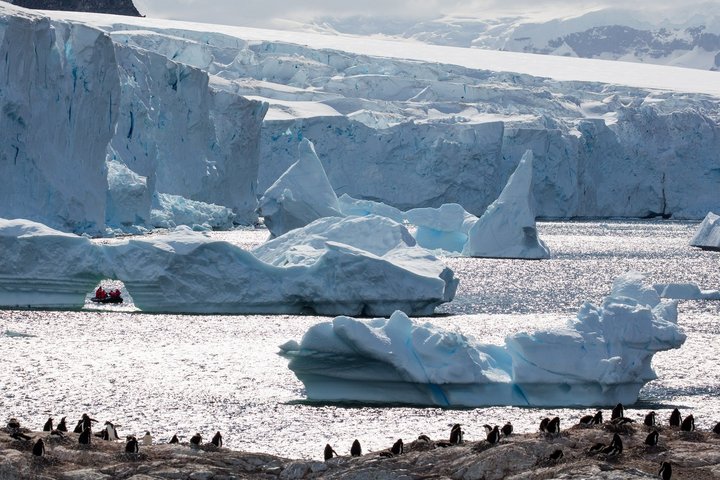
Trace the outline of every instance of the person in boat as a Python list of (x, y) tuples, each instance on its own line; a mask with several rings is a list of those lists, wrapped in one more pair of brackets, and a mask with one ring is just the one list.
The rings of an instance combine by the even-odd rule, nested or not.
[(115, 299), (119, 299), (121, 296), (121, 291), (118, 289), (114, 289), (116, 290), (112, 290), (109, 294), (110, 298)]
[(103, 286), (99, 286), (95, 294), (95, 298), (99, 299), (103, 299), (107, 298), (108, 294), (107, 293), (102, 287)]

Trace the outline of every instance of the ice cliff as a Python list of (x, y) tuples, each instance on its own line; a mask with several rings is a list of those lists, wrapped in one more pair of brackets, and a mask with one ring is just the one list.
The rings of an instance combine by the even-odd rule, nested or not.
[(676, 301), (661, 301), (657, 293), (641, 274), (631, 272), (616, 279), (609, 295), (599, 307), (586, 302), (564, 328), (512, 335), (507, 338), (504, 345), (481, 344), (456, 332), (451, 332), (429, 323), (411, 320), (400, 311), (386, 319), (360, 320), (342, 316), (310, 327), (300, 342), (291, 341), (281, 346), (281, 353), (290, 358), (289, 367), (304, 384), (308, 399), (314, 401), (351, 402), (475, 407), (497, 405), (540, 406), (599, 406), (635, 403), (641, 386), (656, 377), (650, 365), (654, 352), (680, 347), (687, 337), (678, 329)]
[(415, 315), (431, 315), (437, 305), (453, 300), (458, 283), (452, 271), (426, 250), (418, 247), (405, 227), (385, 217), (324, 218), (267, 243), (252, 252), (183, 227), (164, 235), (126, 239), (112, 244), (93, 243), (86, 238), (61, 232), (27, 220), (0, 220), (0, 306), (82, 308), (86, 294), (91, 293), (100, 280), (108, 278), (121, 280), (137, 307), (146, 312), (209, 313), (313, 313), (321, 315), (388, 315), (398, 308)]

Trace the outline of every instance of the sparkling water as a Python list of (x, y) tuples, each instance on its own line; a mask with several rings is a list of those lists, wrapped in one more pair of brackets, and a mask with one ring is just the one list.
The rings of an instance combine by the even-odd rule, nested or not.
[[(366, 451), (388, 448), (398, 437), (409, 443), (422, 433), (437, 439), (448, 438), (453, 423), (462, 423), (468, 440), (479, 440), (485, 436), (482, 424), (514, 423), (516, 432), (535, 432), (542, 417), (559, 415), (565, 428), (596, 409), (541, 409), (505, 407), (465, 409), (315, 405), (306, 403), (303, 386), (287, 367), (287, 360), (278, 355), (278, 345), (301, 336), (312, 325), (327, 317), (276, 315), (233, 316), (141, 314), (130, 303), (115, 308), (89, 304), (80, 312), (0, 311), (0, 332), (19, 332), (33, 337), (0, 335), (0, 421), (15, 416), (28, 428), (40, 430), (48, 417), (67, 416), (70, 429), (85, 411), (101, 422), (116, 421), (120, 435), (152, 433), (158, 442), (165, 442), (175, 433), (184, 441), (198, 431), (207, 442), (219, 429), (228, 448), (277, 454), (285, 457), (321, 459), (325, 443), (330, 443), (339, 454), (348, 454), (353, 439), (358, 438)], [(629, 270), (645, 271), (653, 283), (695, 282), (703, 289), (720, 289), (720, 253), (698, 250), (687, 245), (698, 223), (645, 221), (608, 221), (600, 222), (539, 222), (538, 231), (553, 253), (551, 260), (529, 261), (449, 257), (445, 259), (461, 281), (455, 301), (439, 308), (436, 316), (426, 320), (488, 343), (501, 343), (507, 334), (557, 326), (573, 316), (583, 301), (599, 302), (608, 294), (614, 277)], [(720, 418), (720, 372), (717, 367), (720, 326), (720, 301), (681, 301), (678, 320), (689, 338), (681, 349), (656, 354), (652, 363), (659, 377), (642, 389), (639, 402), (626, 413), (639, 421), (652, 408), (665, 424), (673, 407), (695, 415), (698, 429), (710, 429)], [(247, 248), (262, 242), (268, 236), (266, 231), (241, 230), (211, 234)]]

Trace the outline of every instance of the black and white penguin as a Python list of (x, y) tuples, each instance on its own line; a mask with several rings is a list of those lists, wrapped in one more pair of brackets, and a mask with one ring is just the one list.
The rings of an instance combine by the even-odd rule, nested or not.
[(82, 422), (82, 426), (83, 430), (92, 428), (92, 423), (97, 423), (97, 420), (94, 419), (90, 417), (85, 413), (84, 413), (81, 418)]
[(680, 426), (682, 422), (682, 418), (680, 412), (676, 407), (671, 414), (669, 422), (670, 426), (675, 427), (680, 427)]
[(622, 404), (623, 403), (618, 403), (613, 409), (611, 415), (611, 421), (612, 421), (618, 418), (623, 418), (624, 416), (624, 408)]
[(513, 432), (513, 425), (509, 422), (508, 422), (502, 427), (501, 432), (502, 430), (503, 435), (508, 436), (510, 436)]
[(582, 426), (591, 426), (595, 424), (593, 415), (586, 415), (582, 417), (581, 417), (578, 423)]
[(716, 434), (720, 435), (720, 422), (718, 422), (713, 429), (713, 432)]
[(120, 440), (120, 438), (117, 432), (117, 430), (115, 426), (112, 422), (108, 421), (105, 422), (105, 427), (104, 431), (106, 432), (107, 436), (106, 440), (113, 441)]
[(559, 417), (553, 417), (555, 418), (551, 419), (547, 425), (546, 430), (548, 433), (556, 435), (560, 433), (560, 421)]
[(57, 426), (57, 430), (63, 432), (67, 432), (66, 417), (62, 417), (58, 425)]
[(500, 434), (499, 427), (495, 425), (491, 432), (487, 434), (486, 439), (490, 444), (497, 444), (500, 440)]
[(83, 421), (81, 418), (77, 423), (75, 428), (73, 432), (79, 434), (81, 434), (83, 431)]
[(45, 453), (45, 447), (44, 443), (42, 439), (38, 439), (34, 445), (32, 451), (33, 455), (38, 456), (43, 456)]
[(53, 419), (51, 416), (45, 423), (43, 427), (43, 431), (48, 432), (52, 431), (53, 429)]
[(404, 445), (402, 439), (398, 439), (393, 445), (391, 448), (391, 451), (393, 455), (399, 455), (404, 453)]
[(671, 480), (672, 476), (672, 468), (670, 463), (668, 462), (662, 462), (661, 467), (658, 474), (660, 479), (665, 480)]
[(171, 444), (175, 444), (179, 443), (179, 438), (178, 440), (177, 434), (174, 434), (172, 438), (170, 439), (169, 443)]
[(353, 443), (352, 444), (350, 452), (352, 457), (358, 457), (362, 455), (362, 449), (359, 440), (355, 439)]
[(656, 412), (652, 411), (651, 411), (645, 416), (644, 420), (644, 424), (645, 426), (654, 427), (656, 426)]
[(16, 430), (20, 428), (20, 424), (18, 420), (17, 419), (13, 417), (12, 419), (11, 417), (7, 424), (7, 429), (11, 430)]
[(324, 459), (325, 461), (329, 460), (333, 458), (333, 456), (338, 456), (336, 452), (334, 450), (330, 445), (331, 444), (326, 444), (324, 451)]
[(91, 443), (91, 439), (92, 435), (91, 430), (88, 428), (83, 430), (83, 431), (80, 435), (78, 441), (81, 444), (86, 445), (90, 445)]
[(608, 458), (616, 457), (622, 453), (623, 449), (623, 443), (619, 435), (615, 433), (611, 442), (609, 446), (603, 449), (602, 452), (608, 456)]
[(419, 435), (417, 441), (426, 442), (426, 443), (430, 443), (431, 441), (430, 437), (424, 434), (420, 434), (422, 435)]
[(104, 429), (99, 432), (94, 434), (94, 436), (106, 441), (109, 439), (107, 430), (105, 429)]
[(151, 431), (146, 431), (144, 435), (141, 440), (143, 445), (146, 446), (151, 446), (153, 442), (153, 438), (150, 432)]
[(454, 445), (462, 444), (463, 440), (464, 432), (463, 432), (460, 424), (456, 424), (451, 428), (450, 439), (450, 443)]
[(694, 417), (691, 413), (682, 421), (681, 426), (681, 431), (690, 432), (695, 431)]
[(601, 443), (596, 443), (588, 449), (587, 452), (590, 455), (600, 453), (606, 447), (605, 444)]
[(211, 441), (212, 444), (219, 448), (223, 446), (223, 441), (221, 433), (218, 430), (215, 435), (213, 437)]
[(602, 411), (598, 410), (594, 416), (593, 419), (593, 423), (596, 425), (601, 425), (603, 422), (603, 415)]
[(493, 428), (492, 426), (488, 424), (484, 424), (483, 427), (484, 430), (486, 434), (490, 433), (490, 430), (491, 432)]
[(200, 445), (202, 441), (202, 436), (198, 433), (197, 433), (191, 437), (190, 442), (193, 445)]
[(648, 434), (644, 442), (646, 445), (651, 446), (655, 446), (658, 444), (659, 436), (659, 432), (656, 430), (654, 430)]
[(550, 454), (549, 459), (556, 462), (563, 458), (564, 454), (562, 450), (558, 449), (557, 449)]
[(542, 432), (547, 432), (547, 427), (550, 421), (550, 419), (546, 417), (542, 419), (539, 426), (539, 430)]
[(139, 452), (139, 444), (135, 436), (130, 435), (126, 437), (126, 439), (125, 452), (128, 453), (135, 454)]

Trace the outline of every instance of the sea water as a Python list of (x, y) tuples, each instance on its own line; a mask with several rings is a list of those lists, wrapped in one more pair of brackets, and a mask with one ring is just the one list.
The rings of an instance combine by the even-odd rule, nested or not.
[[(116, 422), (121, 435), (152, 433), (156, 442), (165, 442), (176, 432), (183, 442), (198, 431), (207, 442), (217, 430), (222, 433), (227, 448), (276, 454), (284, 457), (321, 459), (325, 443), (330, 443), (339, 454), (348, 454), (353, 439), (359, 439), (365, 451), (387, 448), (400, 437), (407, 443), (423, 433), (435, 439), (447, 439), (452, 425), (461, 422), (468, 440), (484, 439), (483, 425), (513, 423), (516, 432), (535, 432), (542, 417), (559, 415), (565, 429), (596, 409), (542, 409), (505, 407), (461, 409), (324, 405), (307, 404), (302, 386), (278, 354), (278, 346), (290, 339), (299, 340), (309, 327), (327, 317), (274, 315), (232, 316), (142, 314), (129, 305), (102, 308), (89, 304), (79, 312), (0, 311), (0, 422), (15, 416), (25, 426), (39, 431), (47, 419), (67, 416), (70, 429), (85, 411), (99, 421), (98, 430), (107, 419)], [(720, 289), (720, 254), (687, 246), (698, 224), (693, 222), (627, 221), (538, 223), (539, 233), (554, 255), (551, 260), (531, 261), (449, 257), (444, 259), (461, 281), (454, 301), (437, 309), (439, 314), (427, 320), (487, 343), (502, 343), (505, 336), (518, 331), (546, 328), (566, 322), (584, 301), (599, 302), (608, 294), (614, 278), (630, 269), (645, 272), (653, 283), (694, 282), (704, 289)], [(685, 415), (693, 412), (698, 429), (710, 429), (720, 418), (720, 370), (716, 367), (720, 346), (720, 301), (681, 301), (678, 321), (689, 337), (683, 348), (657, 354), (652, 362), (659, 378), (646, 386), (627, 415), (639, 421), (652, 408), (664, 424), (675, 406)], [(211, 234), (249, 249), (268, 237), (264, 230), (240, 230)], [(2, 335), (7, 331), (33, 336)]]

